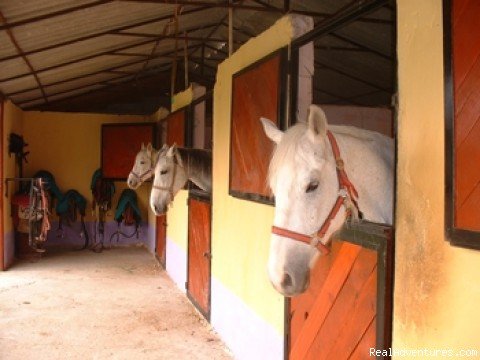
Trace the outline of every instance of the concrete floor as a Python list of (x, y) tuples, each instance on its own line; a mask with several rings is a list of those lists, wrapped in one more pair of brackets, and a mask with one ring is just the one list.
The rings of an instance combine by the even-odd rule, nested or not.
[(99, 254), (88, 251), (47, 252), (46, 256), (36, 263), (18, 262), (8, 271), (0, 273), (0, 359), (16, 360), (69, 359), (232, 359), (223, 344), (209, 327), (208, 323), (196, 312), (186, 297), (172, 282), (149, 253), (143, 248), (130, 247), (106, 250)]

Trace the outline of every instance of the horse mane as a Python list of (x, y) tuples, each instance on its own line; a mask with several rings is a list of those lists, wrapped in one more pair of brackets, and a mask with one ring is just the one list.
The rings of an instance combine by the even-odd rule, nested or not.
[[(187, 161), (191, 161), (190, 162), (190, 166), (196, 166), (202, 168), (206, 170), (211, 171), (212, 154), (210, 150), (205, 149), (189, 148), (177, 148), (178, 152), (182, 158), (185, 166), (187, 165)], [(188, 160), (187, 157), (190, 159)]]

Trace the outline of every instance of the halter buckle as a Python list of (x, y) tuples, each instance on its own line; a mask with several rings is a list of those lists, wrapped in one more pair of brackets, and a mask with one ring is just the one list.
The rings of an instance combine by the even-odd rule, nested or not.
[(344, 162), (342, 158), (336, 158), (335, 160), (336, 164), (336, 168), (341, 171), (345, 170), (344, 169)]
[(347, 198), (349, 195), (347, 189), (344, 188), (340, 188), (338, 192), (338, 196), (344, 199), (348, 199)]

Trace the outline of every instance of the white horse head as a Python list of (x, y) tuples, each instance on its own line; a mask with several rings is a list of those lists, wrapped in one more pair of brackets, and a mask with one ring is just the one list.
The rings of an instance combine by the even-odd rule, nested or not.
[(139, 187), (143, 182), (149, 179), (153, 176), (153, 171), (155, 164), (157, 156), (157, 152), (150, 143), (146, 147), (142, 142), (141, 150), (136, 154), (134, 165), (129, 175), (127, 180), (127, 184), (131, 189), (135, 189)]
[[(266, 135), (277, 144), (269, 167), (269, 184), (275, 196), (275, 211), (268, 265), (269, 278), (276, 290), (287, 296), (299, 295), (308, 288), (310, 271), (321, 253), (318, 249), (325, 250), (332, 234), (342, 227), (349, 212), (347, 208), (355, 212), (356, 196), (358, 190), (358, 206), (367, 220), (386, 223), (391, 223), (392, 215), (392, 187), (393, 141), (380, 134), (350, 127), (328, 126), (325, 114), (320, 107), (311, 104), (307, 124), (299, 123), (282, 133), (271, 121), (261, 118)], [(347, 181), (339, 181), (339, 170), (343, 166)], [(339, 154), (334, 154), (333, 146), (338, 146)]]
[(157, 215), (165, 213), (169, 205), (178, 191), (183, 188), (188, 179), (186, 170), (179, 152), (175, 144), (174, 145), (159, 152), (157, 161), (154, 170), (154, 177), (153, 184), (150, 196), (150, 205), (153, 212)]

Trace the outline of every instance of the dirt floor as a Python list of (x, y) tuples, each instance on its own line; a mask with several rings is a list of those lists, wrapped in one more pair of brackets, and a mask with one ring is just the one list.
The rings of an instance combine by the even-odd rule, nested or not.
[(0, 273), (0, 359), (12, 360), (43, 359), (197, 359), (232, 359), (225, 347), (203, 318), (197, 313), (186, 297), (173, 283), (145, 249), (132, 247), (106, 250), (99, 254), (88, 251), (50, 252), (37, 263), (17, 262), (10, 270)]

